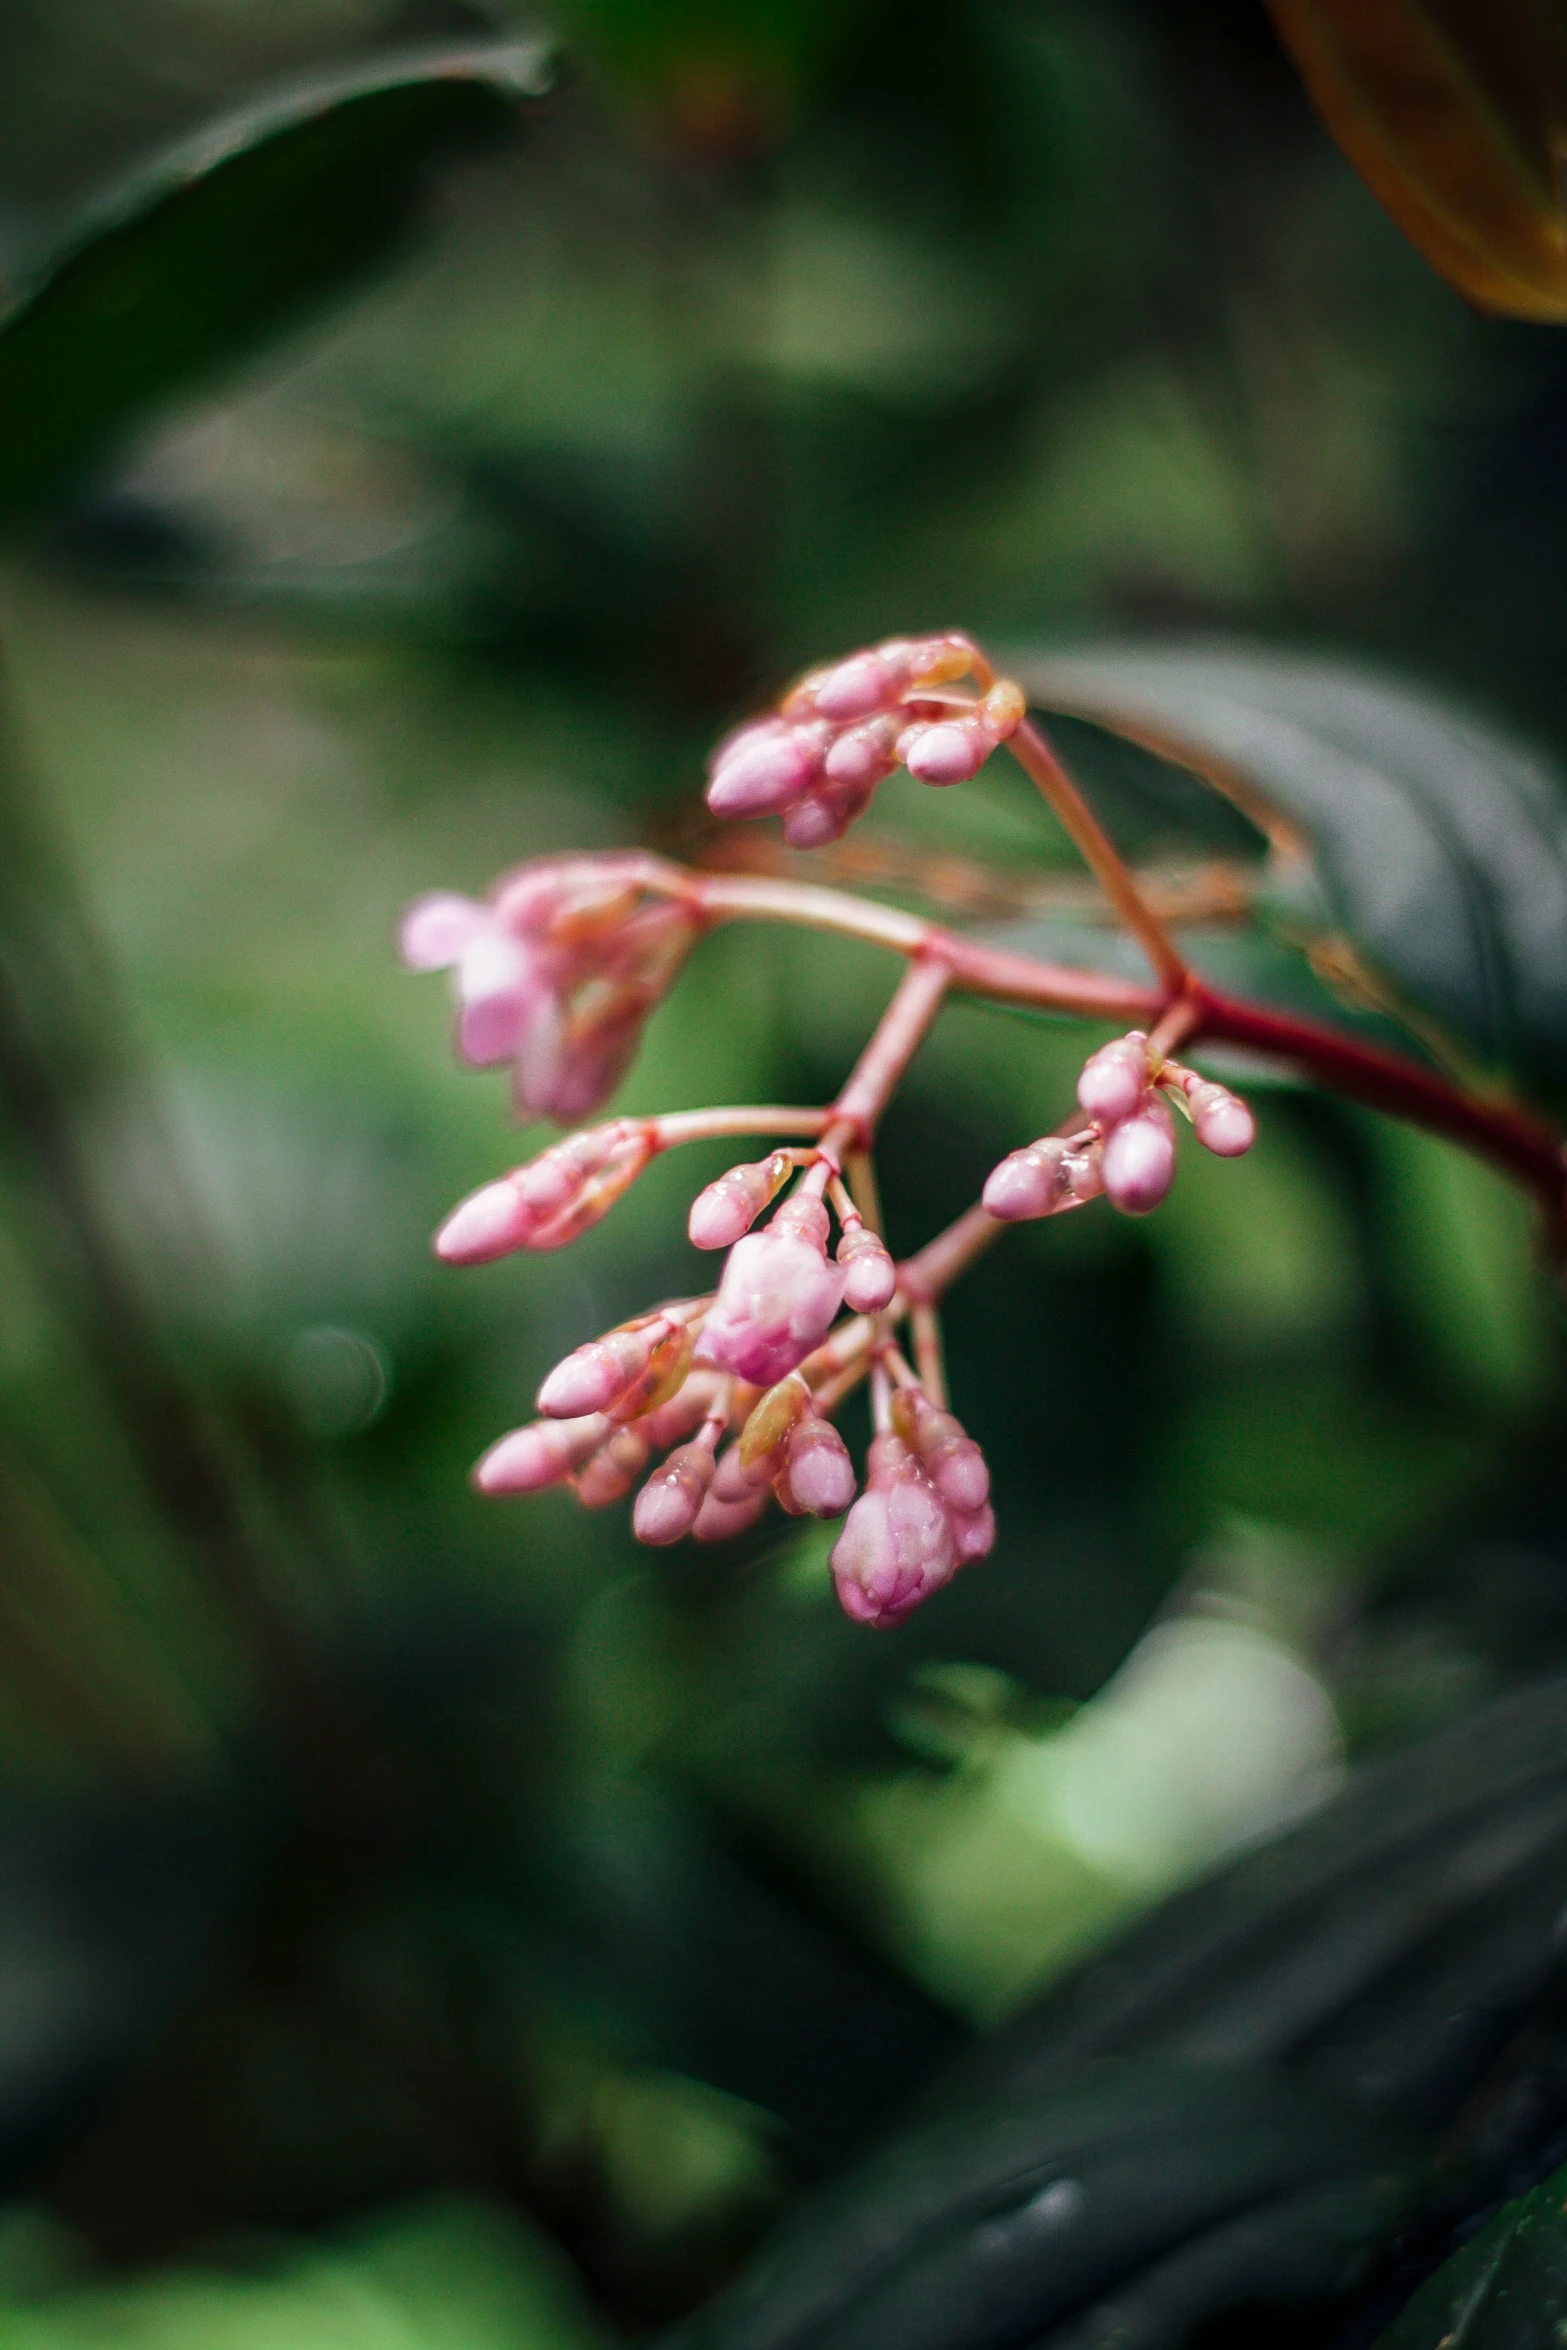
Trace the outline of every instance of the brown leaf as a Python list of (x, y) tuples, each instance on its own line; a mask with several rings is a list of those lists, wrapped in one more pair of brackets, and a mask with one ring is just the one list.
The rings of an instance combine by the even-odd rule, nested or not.
[(1277, 28), (1332, 134), (1385, 208), (1431, 263), (1478, 307), (1508, 316), (1567, 321), (1567, 214), (1562, 177), (1567, 160), (1567, 11), (1560, 0), (1267, 0)]

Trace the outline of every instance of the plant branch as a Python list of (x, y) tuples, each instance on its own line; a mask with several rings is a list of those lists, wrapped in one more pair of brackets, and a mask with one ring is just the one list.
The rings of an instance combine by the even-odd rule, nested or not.
[(1145, 900), (1132, 873), (1044, 736), (1032, 721), (1025, 719), (1008, 740), (1009, 749), (1039, 790), (1089, 866), (1126, 929), (1137, 940), (1167, 992), (1174, 995), (1184, 988), (1186, 964), (1166, 929)]

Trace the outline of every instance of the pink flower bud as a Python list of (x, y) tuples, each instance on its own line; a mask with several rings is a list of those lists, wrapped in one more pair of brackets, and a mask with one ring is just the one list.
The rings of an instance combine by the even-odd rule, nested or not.
[(521, 1494), (538, 1491), (577, 1472), (612, 1434), (612, 1424), (603, 1415), (593, 1414), (576, 1420), (540, 1421), (508, 1433), (486, 1452), (471, 1474), (475, 1487), (486, 1495)]
[(856, 1621), (879, 1626), (894, 1624), (949, 1580), (956, 1568), (956, 1552), (949, 1514), (908, 1448), (897, 1435), (883, 1433), (872, 1441), (867, 1489), (854, 1504), (830, 1558), (841, 1606)]
[(1157, 1098), (1152, 1098), (1133, 1116), (1114, 1126), (1104, 1142), (1101, 1163), (1103, 1187), (1113, 1204), (1124, 1213), (1141, 1215), (1157, 1207), (1169, 1192), (1175, 1175), (1175, 1138), (1169, 1112)]
[(642, 1330), (617, 1329), (579, 1348), (562, 1360), (547, 1377), (535, 1398), (540, 1412), (551, 1418), (568, 1418), (590, 1413), (603, 1413), (640, 1378), (658, 1347), (669, 1334), (667, 1324), (655, 1323)]
[(637, 1434), (645, 1439), (653, 1451), (660, 1452), (691, 1436), (702, 1424), (717, 1401), (722, 1375), (712, 1371), (697, 1370), (689, 1374), (673, 1397), (655, 1408), (638, 1415), (632, 1424)]
[(894, 1429), (913, 1452), (944, 1504), (955, 1513), (970, 1515), (983, 1509), (989, 1499), (989, 1473), (981, 1449), (966, 1433), (954, 1415), (933, 1406), (919, 1389), (903, 1389), (893, 1398), (892, 1413)]
[(740, 1464), (738, 1446), (731, 1447), (719, 1460), (714, 1477), (691, 1530), (694, 1541), (705, 1544), (728, 1540), (749, 1528), (762, 1514), (770, 1497), (768, 1484), (755, 1485), (749, 1480)]
[(838, 1310), (844, 1289), (844, 1271), (826, 1260), (827, 1210), (817, 1199), (787, 1199), (766, 1231), (746, 1235), (732, 1247), (702, 1341), (705, 1358), (758, 1385), (770, 1386), (802, 1362), (825, 1335)]
[(850, 657), (814, 680), (811, 697), (820, 715), (836, 723), (852, 722), (883, 710), (896, 698), (902, 683), (901, 672), (878, 653), (869, 650)]
[(629, 1427), (614, 1428), (573, 1480), (578, 1498), (586, 1508), (601, 1508), (619, 1501), (630, 1491), (646, 1464), (651, 1452), (646, 1440)]
[(1199, 1080), (1186, 1086), (1187, 1099), (1192, 1111), (1194, 1129), (1199, 1143), (1216, 1155), (1227, 1158), (1242, 1155), (1249, 1150), (1255, 1139), (1255, 1119), (1248, 1105), (1224, 1087), (1211, 1081)]
[(713, 766), (706, 796), (710, 812), (721, 817), (752, 817), (781, 811), (803, 795), (820, 772), (823, 746), (816, 730), (775, 717), (750, 726), (724, 744)]
[(435, 1235), (435, 1251), (446, 1263), (467, 1264), (489, 1261), (519, 1248), (545, 1251), (565, 1245), (598, 1221), (634, 1182), (658, 1150), (658, 1131), (654, 1121), (621, 1119), (570, 1136), (500, 1180), (482, 1187), (459, 1204)]
[(1077, 1097), (1084, 1111), (1105, 1129), (1131, 1116), (1143, 1100), (1149, 1081), (1149, 1058), (1146, 1034), (1134, 1031), (1094, 1052), (1086, 1063), (1077, 1083)]
[(989, 737), (971, 720), (952, 720), (909, 728), (899, 740), (898, 751), (911, 776), (928, 785), (945, 788), (968, 780), (981, 768), (994, 746)]
[(869, 791), (887, 777), (896, 766), (896, 727), (884, 718), (856, 727), (840, 735), (828, 749), (823, 768), (828, 783), (855, 792)]
[(401, 958), (406, 967), (417, 972), (448, 968), (459, 962), (471, 945), (491, 927), (494, 917), (491, 909), (479, 901), (450, 892), (431, 892), (415, 901), (404, 916), (399, 941)]
[(957, 1566), (961, 1567), (988, 1555), (994, 1546), (996, 1531), (994, 1510), (987, 1504), (976, 1512), (967, 1514), (950, 1512)]
[(1083, 1151), (1070, 1153), (1062, 1164), (1068, 1196), (1073, 1203), (1082, 1204), (1101, 1196), (1105, 1189), (1103, 1173), (1103, 1146), (1096, 1141)]
[(1068, 1195), (1068, 1146), (1058, 1138), (1045, 1138), (1021, 1150), (1013, 1152), (993, 1169), (985, 1184), (981, 1200), (988, 1213), (1002, 1221), (1028, 1220), (1049, 1215), (1063, 1204)]
[(707, 1250), (728, 1248), (744, 1234), (788, 1178), (792, 1163), (787, 1153), (778, 1152), (761, 1161), (734, 1166), (699, 1193), (689, 1212), (688, 1234), (694, 1246)]
[(889, 1305), (897, 1289), (896, 1265), (880, 1236), (863, 1223), (846, 1226), (835, 1251), (837, 1262), (845, 1268), (844, 1301), (854, 1313), (874, 1313)]
[(672, 1453), (640, 1491), (633, 1512), (633, 1532), (638, 1540), (651, 1546), (665, 1546), (679, 1540), (692, 1530), (714, 1475), (713, 1452), (699, 1444), (689, 1444)]
[(818, 787), (784, 814), (783, 831), (787, 845), (799, 850), (810, 850), (833, 842), (844, 836), (873, 799), (875, 783), (860, 788), (843, 785)]
[(843, 1515), (853, 1500), (857, 1484), (853, 1463), (842, 1438), (832, 1425), (812, 1412), (799, 1419), (788, 1438), (783, 1467), (777, 1481), (778, 1498), (796, 1514), (807, 1514), (826, 1519)]

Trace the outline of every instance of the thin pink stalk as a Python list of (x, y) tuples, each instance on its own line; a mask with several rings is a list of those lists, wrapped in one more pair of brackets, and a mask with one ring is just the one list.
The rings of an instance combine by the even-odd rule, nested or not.
[(1027, 718), (1008, 739), (1008, 747), (1039, 790), (1089, 866), (1126, 929), (1138, 941), (1168, 993), (1176, 994), (1184, 985), (1187, 966), (1164, 925), (1148, 905), (1132, 873), (1044, 736)]
[(912, 961), (888, 1007), (833, 1108), (833, 1131), (841, 1124), (849, 1129), (848, 1140), (866, 1147), (882, 1113), (902, 1079), (917, 1048), (931, 1026), (950, 984), (950, 971), (936, 952), (928, 948)]
[(660, 1150), (696, 1141), (754, 1135), (790, 1135), (819, 1136), (831, 1118), (831, 1110), (816, 1108), (746, 1105), (662, 1114), (653, 1120)]

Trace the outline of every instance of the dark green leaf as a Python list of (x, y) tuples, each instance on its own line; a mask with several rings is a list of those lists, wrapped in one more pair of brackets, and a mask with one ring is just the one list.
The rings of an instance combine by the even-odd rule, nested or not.
[(1273, 837), (1281, 885), (1274, 911), (1286, 927), (1327, 941), (1340, 936), (1416, 1015), (1434, 1019), (1486, 1062), (1558, 1089), (1567, 1081), (1567, 805), (1558, 775), (1541, 759), (1452, 703), (1336, 659), (1216, 643), (1183, 647), (1130, 645), (1027, 656), (1013, 664), (1036, 706), (1087, 718), (1195, 770), (1257, 817)]
[(1558, 2350), (1567, 2336), (1567, 2169), (1563, 2167), (1528, 2194), (1505, 2206), (1492, 2221), (1427, 2281), (1391, 2329), (1381, 2337), (1376, 2350)]
[(309, 80), (219, 121), (147, 163), (127, 183), (89, 209), (0, 319), (0, 518), (36, 510), (100, 455), (139, 413), (226, 365), (384, 259), (417, 216), (435, 162), (448, 154), (494, 137), (514, 120), (517, 102), (543, 86), (544, 50), (527, 42), (419, 48)]
[(1289, 2210), (1300, 2252), (1287, 2284), (1339, 2285), (1349, 2263), (1383, 2235), (1419, 2169), (1399, 2143), (1343, 2106), (1303, 2090), (1270, 2067), (1153, 2065), (1099, 2068), (1054, 2095), (913, 2131), (807, 2207), (737, 2289), (695, 2321), (680, 2343), (697, 2350), (1003, 2350), (1044, 2339), (1169, 2263), (1184, 2264), (1187, 2285), (1168, 2279), (1163, 2319), (1157, 2293), (1146, 2294), (1142, 2341), (1164, 2344), (1184, 2339), (1194, 2300), (1203, 2315), (1259, 2288), (1258, 2258), (1247, 2221)]

